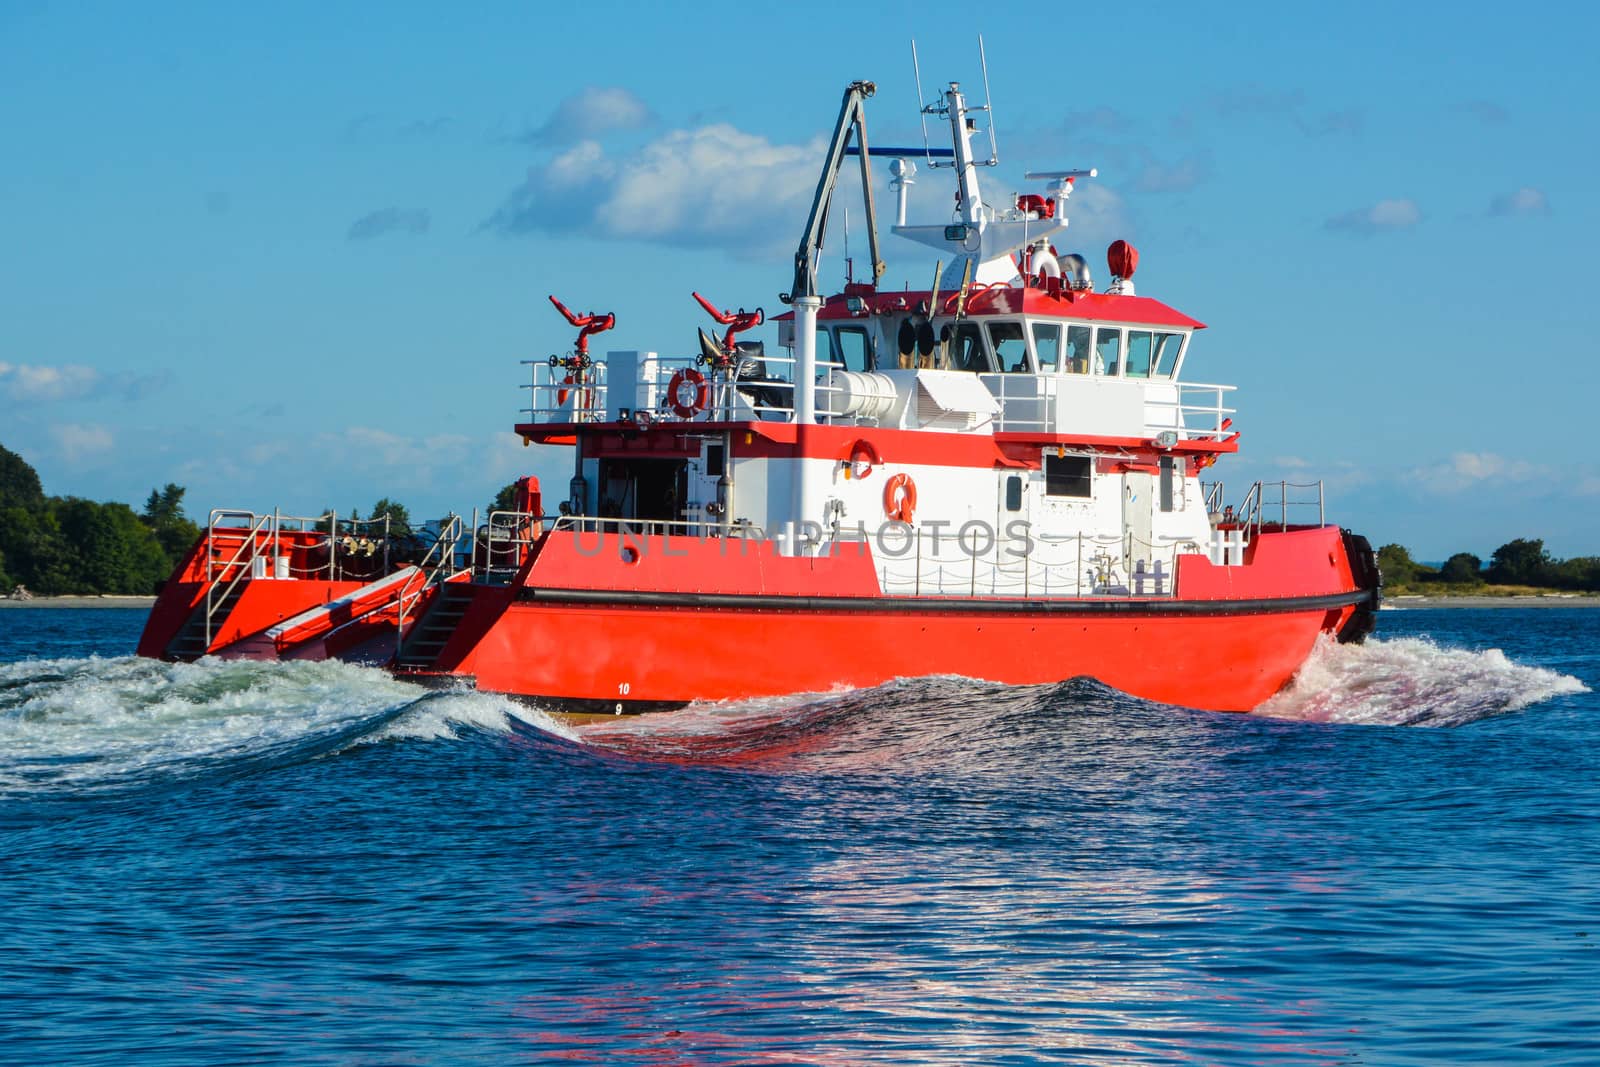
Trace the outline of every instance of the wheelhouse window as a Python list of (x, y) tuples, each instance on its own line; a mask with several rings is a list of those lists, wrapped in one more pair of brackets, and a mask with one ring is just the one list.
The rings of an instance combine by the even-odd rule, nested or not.
[(1155, 359), (1152, 369), (1152, 376), (1161, 377), (1172, 377), (1175, 373), (1179, 357), (1186, 335), (1182, 333), (1157, 333), (1155, 337), (1156, 346)]
[(1129, 377), (1144, 378), (1150, 377), (1153, 351), (1153, 332), (1143, 330), (1129, 330), (1127, 334), (1127, 353), (1125, 374)]
[(1092, 458), (1085, 456), (1062, 456), (1047, 454), (1043, 457), (1043, 467), (1045, 479), (1045, 492), (1047, 496), (1087, 499), (1092, 495), (1091, 479), (1092, 469)]
[(816, 356), (819, 361), (827, 361), (836, 363), (840, 361), (838, 342), (832, 330), (819, 325), (816, 331)]
[(1032, 323), (1032, 333), (1038, 369), (1040, 373), (1051, 374), (1056, 373), (1059, 368), (1061, 333), (1062, 328), (1059, 323)]
[(1088, 374), (1092, 363), (1092, 329), (1087, 326), (1072, 325), (1067, 328), (1066, 368), (1067, 373)]
[(1108, 376), (1118, 376), (1120, 372), (1122, 334), (1121, 328), (1111, 327), (1097, 327), (1096, 332), (1096, 373)]
[(836, 334), (834, 361), (842, 363), (845, 371), (869, 371), (873, 369), (872, 347), (865, 329), (860, 327), (839, 327)]
[(1021, 323), (1010, 321), (988, 323), (989, 339), (1001, 371), (1012, 373), (1029, 372), (1026, 340)]
[(979, 328), (975, 324), (968, 322), (957, 326), (949, 343), (949, 365), (951, 370), (985, 373), (992, 370)]

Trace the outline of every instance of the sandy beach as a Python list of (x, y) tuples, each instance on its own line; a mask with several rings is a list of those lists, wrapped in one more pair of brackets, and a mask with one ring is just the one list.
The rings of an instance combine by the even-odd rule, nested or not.
[(1386, 610), (1415, 608), (1436, 609), (1467, 608), (1600, 608), (1600, 596), (1581, 594), (1549, 594), (1545, 595), (1510, 596), (1464, 596), (1436, 597), (1417, 595), (1386, 596), (1381, 607)]

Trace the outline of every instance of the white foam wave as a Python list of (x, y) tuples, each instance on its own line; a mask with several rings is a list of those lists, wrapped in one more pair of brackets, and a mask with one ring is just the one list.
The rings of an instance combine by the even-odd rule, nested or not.
[(576, 743), (580, 739), (572, 728), (542, 711), (499, 694), (481, 693), (464, 685), (436, 692), (417, 702), (403, 714), (374, 732), (367, 740), (376, 741), (403, 739), (457, 739), (462, 727), (497, 733), (509, 732), (517, 722)]
[(194, 663), (167, 663), (134, 657), (21, 661), (0, 665), (0, 795), (48, 790), (113, 787), (139, 781), (150, 774), (268, 756), (274, 752), (331, 739), (335, 746), (384, 739), (454, 737), (458, 725), (505, 732), (515, 719), (552, 732), (563, 732), (545, 716), (502, 699), (465, 690), (431, 694), (379, 670), (334, 661), (276, 663), (207, 659)]
[(1371, 639), (1360, 645), (1340, 645), (1330, 639), (1319, 644), (1290, 687), (1255, 709), (1257, 715), (1320, 722), (1397, 725), (1454, 726), (1512, 712), (1559, 696), (1589, 691), (1580, 679), (1541, 667), (1515, 663), (1497, 648), (1480, 651), (1445, 648), (1421, 638)]

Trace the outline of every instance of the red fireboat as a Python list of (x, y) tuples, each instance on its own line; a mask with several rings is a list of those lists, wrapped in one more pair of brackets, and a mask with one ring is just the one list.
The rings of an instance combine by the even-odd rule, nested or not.
[[(1108, 249), (1109, 285), (1096, 290), (1084, 256), (1059, 253), (1071, 190), (1095, 170), (1029, 172), (1041, 189), (991, 204), (981, 195), (973, 137), (981, 115), (953, 82), (922, 110), (948, 124), (951, 148), (869, 148), (863, 113), (871, 82), (846, 88), (771, 347), (748, 336), (769, 322), (764, 311), (728, 310), (692, 293), (719, 326), (686, 355), (622, 350), (591, 358), (588, 343), (616, 320), (554, 305), (579, 333), (570, 353), (532, 362), (531, 403), (514, 429), (529, 444), (570, 448), (574, 473), (554, 509), (535, 478), (522, 479), (513, 509), (431, 523), (422, 536), (339, 516), (217, 511), (153, 607), (138, 652), (153, 657), (339, 658), (380, 666), (417, 681), (470, 684), (563, 711), (616, 713), (879, 684), (897, 678), (949, 673), (1016, 685), (1087, 676), (1144, 699), (1201, 709), (1247, 711), (1285, 687), (1322, 637), (1358, 642), (1373, 628), (1381, 580), (1367, 539), (1325, 521), (1321, 484), (1256, 483), (1229, 505), (1212, 465), (1239, 448), (1227, 387), (1183, 378), (1200, 322), (1134, 289), (1139, 252), (1122, 240)], [(873, 276), (824, 299), (814, 277), (837, 181), (850, 156), (860, 161)], [(941, 264), (927, 290), (883, 288), (870, 159), (887, 155), (898, 203), (893, 234), (940, 250)], [(951, 217), (924, 226), (905, 223), (917, 161), (955, 179)]]

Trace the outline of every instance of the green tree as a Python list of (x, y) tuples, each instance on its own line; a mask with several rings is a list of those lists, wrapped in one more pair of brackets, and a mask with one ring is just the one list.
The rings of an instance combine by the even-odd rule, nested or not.
[(1482, 562), (1480, 558), (1470, 553), (1458, 553), (1453, 555), (1445, 562), (1440, 571), (1440, 580), (1455, 584), (1469, 584), (1482, 582)]
[(0, 445), (0, 514), (15, 506), (28, 510), (41, 510), (45, 503), (45, 498), (37, 472), (19, 455)]
[(51, 501), (51, 509), (57, 519), (66, 553), (66, 588), (57, 591), (89, 593), (148, 594), (168, 575), (171, 565), (153, 531), (126, 504), (102, 503), (71, 497)]
[(381, 520), (387, 517), (389, 521), (389, 532), (391, 536), (405, 537), (412, 533), (408, 510), (402, 505), (384, 496), (375, 504), (369, 516), (369, 520)]
[(490, 512), (499, 511), (511, 511), (516, 510), (518, 501), (518, 484), (514, 482), (501, 488), (488, 508)]
[(60, 592), (66, 580), (66, 553), (60, 537), (59, 527), (50, 511), (37, 472), (20, 455), (0, 446), (0, 556), (5, 559), (6, 590), (20, 582), (36, 592)]
[(171, 482), (159, 490), (152, 490), (140, 518), (153, 532), (167, 560), (169, 570), (179, 562), (200, 537), (200, 528), (185, 516), (181, 503), (186, 489)]
[(1542, 540), (1518, 538), (1497, 548), (1491, 557), (1490, 566), (1486, 576), (1488, 581), (1497, 584), (1512, 584), (1535, 585), (1543, 584), (1554, 561), (1544, 548)]
[(1412, 584), (1418, 577), (1419, 565), (1413, 560), (1405, 547), (1398, 544), (1389, 544), (1381, 547), (1377, 554), (1379, 564), (1386, 585), (1393, 586)]
[(1559, 588), (1588, 591), (1600, 591), (1600, 557), (1577, 557), (1552, 564), (1548, 571), (1549, 582)]

